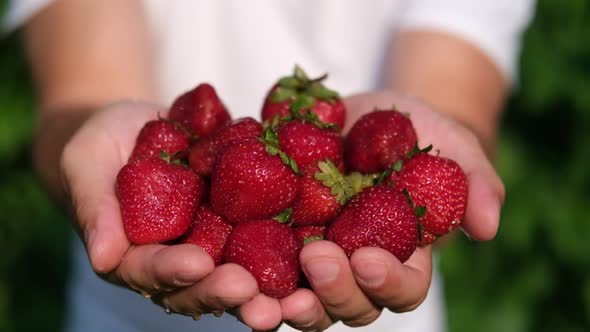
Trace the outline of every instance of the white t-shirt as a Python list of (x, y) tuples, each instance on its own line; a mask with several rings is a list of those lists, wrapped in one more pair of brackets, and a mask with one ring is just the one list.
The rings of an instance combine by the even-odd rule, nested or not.
[[(247, 116), (258, 117), (264, 95), (277, 77), (290, 72), (296, 62), (313, 75), (330, 72), (328, 84), (345, 95), (377, 88), (380, 84), (389, 41), (395, 31), (401, 29), (432, 29), (453, 34), (466, 40), (482, 50), (510, 81), (514, 81), (520, 35), (532, 16), (534, 0), (367, 0), (280, 0), (225, 1), (217, 0), (144, 0), (151, 28), (157, 44), (157, 71), (162, 103), (168, 104), (180, 93), (194, 87), (198, 82), (208, 81), (214, 85), (234, 117)], [(164, 314), (163, 310), (134, 293), (110, 285), (97, 278), (91, 269), (82, 246), (76, 241), (74, 248), (73, 271), (69, 295), (69, 313), (67, 325), (70, 331), (250, 331), (229, 315), (219, 319), (207, 316), (197, 323), (186, 317)], [(428, 299), (415, 312), (398, 315), (385, 310), (377, 323), (357, 331), (443, 331), (445, 326), (439, 276), (435, 271)], [(16, 28), (53, 0), (12, 0), (3, 23), (6, 30)], [(341, 331), (349, 329), (338, 323), (329, 331)]]

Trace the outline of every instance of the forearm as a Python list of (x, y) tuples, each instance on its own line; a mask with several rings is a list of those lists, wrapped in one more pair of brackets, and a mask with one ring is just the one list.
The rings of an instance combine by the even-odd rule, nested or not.
[(37, 127), (34, 144), (34, 157), (35, 167), (39, 176), (47, 191), (51, 196), (55, 200), (60, 203), (64, 201), (65, 194), (60, 173), (60, 160), (63, 149), (65, 145), (77, 130), (92, 113), (94, 110), (89, 108), (80, 110), (61, 110), (57, 112), (41, 112), (37, 120)]
[(95, 111), (115, 101), (127, 99), (156, 101), (156, 93), (150, 40), (141, 2), (132, 0), (95, 2), (71, 0), (62, 0), (54, 2), (33, 18), (24, 28), (23, 37), (31, 70), (37, 87), (39, 106), (35, 144), (35, 161), (37, 170), (49, 193), (59, 201), (65, 196), (61, 183), (59, 164), (63, 148), (72, 136)]
[(415, 96), (428, 103), (436, 110), (447, 114), (473, 131), (479, 139), (489, 157), (492, 157), (495, 148), (496, 132), (507, 89), (505, 80), (497, 67), (478, 49), (465, 41), (447, 34), (422, 31), (406, 31), (397, 35), (394, 42), (389, 77), (389, 86), (397, 92)]

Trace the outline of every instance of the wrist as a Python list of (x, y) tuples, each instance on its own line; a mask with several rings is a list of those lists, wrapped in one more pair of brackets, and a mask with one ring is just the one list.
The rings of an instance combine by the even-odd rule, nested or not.
[(37, 120), (37, 128), (34, 140), (34, 147), (33, 156), (35, 169), (44, 188), (55, 202), (59, 204), (63, 203), (65, 198), (65, 190), (62, 181), (60, 162), (63, 149), (74, 134), (90, 116), (94, 111), (90, 109), (78, 109), (76, 110), (69, 110), (46, 112), (40, 113)]

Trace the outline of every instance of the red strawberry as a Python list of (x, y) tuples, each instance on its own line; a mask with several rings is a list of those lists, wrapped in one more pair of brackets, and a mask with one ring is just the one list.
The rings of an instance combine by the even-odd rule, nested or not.
[(328, 159), (332, 160), (336, 165), (341, 165), (343, 160), (343, 148), (342, 137), (338, 132), (327, 129), (323, 129), (312, 123), (297, 119), (291, 121), (280, 123), (276, 129), (278, 137), (279, 147), (282, 150), (295, 161), (300, 169), (304, 169), (309, 165), (316, 165), (318, 161), (322, 161)]
[(161, 159), (152, 158), (150, 159), (139, 159), (124, 166), (118, 174), (116, 184), (116, 192), (120, 205), (124, 228), (130, 242), (137, 244), (160, 243), (175, 239), (182, 235), (189, 228), (201, 199), (204, 185), (202, 179), (194, 172), (190, 168), (167, 162)]
[(284, 164), (284, 161), (294, 163), (274, 146), (266, 145), (258, 139), (243, 139), (235, 142), (222, 153), (219, 157), (212, 175), (210, 198), (213, 211), (225, 217), (229, 222), (234, 223), (247, 220), (270, 218), (289, 207), (295, 198), (298, 180), (293, 170)]
[(191, 243), (199, 246), (211, 255), (216, 265), (220, 265), (222, 262), (224, 250), (227, 238), (231, 232), (232, 226), (228, 223), (220, 216), (215, 214), (207, 206), (201, 206), (197, 212), (193, 223), (186, 234), (181, 240), (181, 243)]
[(262, 125), (254, 119), (248, 117), (235, 120), (225, 125), (216, 131), (213, 135), (208, 138), (202, 139), (192, 146), (190, 150), (189, 160), (191, 167), (197, 171), (201, 175), (207, 176), (211, 174), (216, 160), (220, 152), (221, 152), (231, 144), (239, 139), (259, 137), (262, 132)]
[(298, 241), (291, 227), (273, 220), (254, 220), (237, 224), (228, 239), (224, 257), (226, 262), (239, 264), (248, 270), (256, 279), (261, 292), (273, 298), (282, 298), (291, 294), (296, 290), (300, 275), (299, 258), (299, 253), (302, 247), (302, 243)]
[(214, 88), (208, 84), (200, 84), (194, 89), (184, 93), (175, 100), (170, 108), (169, 118), (178, 122), (200, 137), (206, 137), (210, 135), (217, 129), (231, 120), (230, 115), (225, 107), (217, 95)]
[[(419, 153), (403, 163), (402, 170), (398, 173), (394, 172), (390, 180), (395, 183), (395, 188), (400, 191), (406, 189), (415, 206), (423, 206), (427, 208), (420, 222), (423, 229), (422, 244), (431, 242), (437, 236), (441, 236), (451, 231), (459, 226), (465, 215), (468, 194), (467, 179), (463, 171), (457, 163), (449, 159), (423, 153)], [(430, 232), (431, 235), (423, 235)]]
[(375, 186), (364, 190), (354, 197), (335, 220), (332, 225), (328, 228), (327, 239), (334, 242), (340, 246), (349, 257), (354, 251), (361, 247), (369, 246), (382, 248), (389, 251), (403, 263), (412, 255), (416, 247), (418, 230), (417, 225), (417, 218), (406, 197), (401, 193), (390, 187), (384, 186)]
[(189, 146), (189, 139), (187, 134), (183, 129), (167, 120), (160, 119), (147, 122), (137, 136), (136, 143), (131, 155), (130, 160), (141, 158), (157, 158), (162, 151), (170, 155), (186, 152)]
[(365, 173), (381, 172), (398, 161), (403, 159), (413, 148), (417, 143), (417, 139), (416, 134), (409, 117), (397, 111), (376, 111), (366, 114), (359, 119), (353, 126), (345, 139), (344, 147), (347, 166), (354, 170)]
[(341, 206), (352, 196), (352, 188), (347, 180), (330, 160), (320, 162), (316, 165), (309, 165), (302, 170), (304, 176), (299, 179), (298, 186), (297, 196), (293, 204), (291, 218), (293, 225), (299, 226), (316, 225), (325, 225), (335, 217), (340, 210)]
[(293, 227), (293, 231), (298, 240), (304, 245), (313, 241), (318, 240), (324, 240), (327, 228), (326, 226), (302, 226), (300, 227)]
[(346, 115), (346, 109), (337, 93), (327, 88), (321, 82), (328, 76), (326, 75), (316, 79), (310, 79), (307, 75), (300, 67), (296, 66), (293, 75), (281, 78), (270, 90), (265, 98), (261, 116), (264, 121), (270, 121), (277, 115), (281, 117), (289, 116), (293, 107), (301, 111), (306, 110), (310, 110), (316, 114), (320, 121), (336, 125), (340, 128), (344, 128)]

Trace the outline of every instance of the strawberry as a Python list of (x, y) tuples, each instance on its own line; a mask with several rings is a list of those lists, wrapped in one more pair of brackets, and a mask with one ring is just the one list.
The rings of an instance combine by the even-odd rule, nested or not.
[(260, 291), (268, 296), (279, 299), (288, 296), (296, 290), (301, 270), (299, 266), (299, 253), (303, 244), (297, 239), (291, 227), (273, 220), (252, 220), (237, 224), (228, 238), (224, 256), (226, 262), (239, 264), (249, 271), (257, 281)]
[(231, 232), (232, 226), (228, 223), (220, 216), (211, 211), (210, 207), (201, 206), (196, 214), (193, 222), (187, 233), (183, 237), (180, 242), (183, 243), (191, 243), (199, 246), (212, 256), (215, 265), (220, 265), (222, 262), (223, 254), (227, 238)]
[(300, 227), (293, 227), (293, 231), (297, 239), (304, 245), (316, 240), (324, 240), (327, 228), (326, 226), (302, 226)]
[(200, 137), (206, 137), (210, 135), (217, 129), (232, 119), (226, 108), (217, 95), (215, 90), (211, 85), (204, 83), (181, 95), (174, 101), (170, 109), (169, 118), (178, 122), (182, 125), (189, 129), (196, 135)]
[(340, 246), (349, 257), (354, 251), (361, 247), (367, 246), (380, 247), (390, 252), (402, 262), (406, 261), (412, 254), (416, 248), (418, 231), (417, 226), (417, 218), (413, 209), (404, 195), (393, 188), (386, 186), (376, 186), (365, 189), (354, 197), (336, 218), (334, 222), (328, 227), (327, 239), (334, 242)]
[(316, 165), (318, 161), (329, 159), (333, 161), (336, 165), (341, 165), (343, 161), (343, 144), (341, 135), (336, 131), (325, 128), (320, 124), (298, 119), (280, 123), (276, 130), (280, 149), (292, 158), (301, 169), (305, 169), (308, 165)]
[(339, 128), (343, 128), (345, 124), (346, 113), (346, 109), (337, 93), (325, 87), (321, 82), (327, 78), (327, 74), (315, 79), (310, 79), (304, 71), (296, 65), (293, 75), (281, 78), (271, 89), (265, 98), (261, 116), (264, 121), (271, 121), (275, 116), (284, 117), (290, 115), (292, 110), (301, 111), (310, 110), (317, 115), (320, 121), (338, 126)]
[(201, 178), (189, 168), (156, 158), (135, 160), (124, 166), (118, 173), (116, 183), (116, 194), (120, 204), (124, 229), (130, 242), (137, 244), (160, 243), (178, 238), (189, 228), (202, 198), (204, 184)]
[(131, 154), (130, 160), (142, 158), (156, 158), (163, 152), (172, 155), (187, 152), (189, 145), (189, 138), (186, 131), (182, 128), (167, 120), (161, 119), (157, 119), (146, 123), (139, 133), (137, 137), (135, 146)]
[[(295, 198), (298, 178), (295, 174), (296, 164), (277, 148), (275, 143), (263, 142), (259, 139), (243, 139), (235, 142), (226, 149), (219, 157), (212, 175), (211, 184), (210, 200), (213, 211), (225, 217), (230, 223), (234, 223), (248, 220), (270, 218), (289, 207)], [(289, 164), (291, 168), (284, 164)]]
[(431, 243), (436, 237), (446, 234), (459, 226), (465, 215), (468, 191), (466, 176), (459, 165), (452, 160), (424, 153), (419, 153), (403, 163), (400, 173), (393, 172), (389, 182), (394, 182), (395, 188), (399, 191), (406, 190), (415, 206), (422, 206), (426, 208), (425, 214), (420, 219), (422, 231), (421, 236), (421, 244)]
[(346, 137), (344, 145), (345, 156), (345, 160), (349, 168), (363, 173), (368, 173), (381, 172), (398, 161), (403, 159), (417, 144), (417, 139), (416, 134), (409, 117), (395, 110), (388, 111), (375, 111), (364, 115), (355, 123)]
[(257, 137), (261, 135), (262, 131), (262, 124), (251, 118), (247, 117), (235, 120), (225, 125), (219, 129), (211, 136), (200, 140), (191, 147), (189, 157), (189, 162), (192, 168), (201, 175), (206, 176), (211, 174), (218, 155), (222, 151), (235, 141), (240, 139)]
[(352, 195), (352, 188), (347, 180), (330, 160), (318, 162), (318, 165), (308, 165), (302, 171), (304, 175), (298, 182), (298, 187), (297, 196), (292, 206), (291, 220), (293, 225), (297, 226), (320, 225), (325, 225), (335, 217), (341, 208)]

